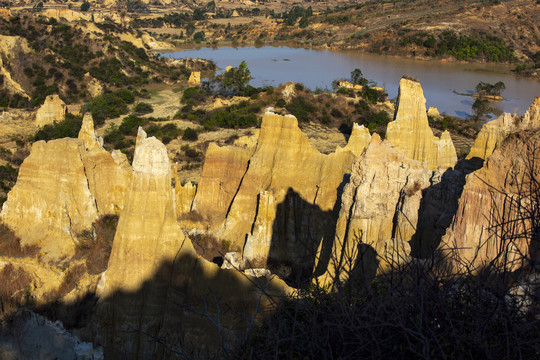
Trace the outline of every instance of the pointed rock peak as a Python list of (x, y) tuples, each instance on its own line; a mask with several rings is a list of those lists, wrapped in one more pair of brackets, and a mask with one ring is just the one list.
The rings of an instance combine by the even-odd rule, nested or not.
[(445, 130), (441, 135), (440, 140), (448, 141), (452, 141), (450, 134), (448, 131), (449, 130)]
[(374, 145), (378, 145), (382, 143), (382, 140), (380, 136), (376, 133), (374, 133), (371, 137), (371, 142), (370, 140), (369, 146)]
[(167, 150), (164, 144), (154, 137), (147, 138), (146, 132), (139, 127), (136, 146), (134, 154), (133, 165), (133, 171), (136, 172), (150, 174), (156, 176), (170, 176), (171, 170)]
[(47, 96), (44, 102), (41, 106), (36, 113), (36, 125), (40, 127), (45, 125), (54, 123), (56, 121), (63, 121), (65, 118), (67, 106), (61, 98), (56, 94)]
[(284, 99), (287, 103), (296, 95), (295, 87), (295, 83), (293, 82), (287, 82), (284, 86), (281, 92)]
[(137, 135), (136, 140), (136, 147), (140, 145), (142, 141), (146, 139), (147, 138), (147, 134), (146, 133), (143, 129), (143, 128), (139, 126)]
[(283, 116), (270, 111), (267, 111), (263, 116), (261, 124), (261, 129), (272, 127), (272, 128), (277, 127), (288, 127), (286, 128), (298, 127), (298, 122), (295, 116), (291, 115), (287, 115)]
[(371, 140), (371, 136), (368, 129), (361, 125), (354, 123), (351, 135), (346, 146), (342, 148), (338, 146), (335, 152), (346, 151), (350, 151), (356, 156), (360, 156), (365, 150), (369, 144)]
[(102, 148), (99, 142), (94, 129), (94, 124), (92, 116), (90, 113), (86, 113), (83, 118), (82, 125), (78, 135), (78, 138), (84, 141), (85, 147), (88, 151), (96, 148)]
[(197, 86), (201, 84), (201, 72), (199, 71), (192, 71), (190, 76), (188, 80), (188, 83), (191, 85)]
[(403, 77), (400, 81), (397, 105), (397, 109), (394, 120), (395, 122), (404, 121), (412, 121), (416, 126), (416, 124), (428, 126), (428, 122), (426, 108), (425, 104), (426, 102), (421, 85), (418, 81)]
[(540, 127), (540, 97), (536, 96), (532, 104), (526, 112), (523, 117), (523, 119), (521, 127), (524, 128), (536, 128)]
[(449, 167), (453, 167), (457, 161), (456, 151), (451, 139), (447, 136), (443, 141), (433, 135), (433, 132), (429, 126), (425, 103), (426, 101), (420, 83), (417, 81), (404, 77), (400, 81), (397, 109), (394, 121), (390, 122), (387, 127), (386, 139), (390, 141), (395, 148), (398, 149), (408, 157), (412, 159), (420, 161), (425, 167), (431, 170), (435, 170), (440, 166)]
[(115, 163), (121, 167), (127, 170), (131, 170), (131, 168), (128, 160), (126, 154), (123, 153), (119, 150), (114, 150), (110, 153)]

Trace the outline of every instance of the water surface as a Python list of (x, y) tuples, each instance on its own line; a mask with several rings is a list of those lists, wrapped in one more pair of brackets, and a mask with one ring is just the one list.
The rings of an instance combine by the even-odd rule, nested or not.
[(238, 66), (241, 61), (246, 61), (253, 78), (249, 84), (256, 87), (268, 85), (276, 86), (290, 81), (299, 82), (311, 89), (331, 89), (333, 80), (341, 78), (349, 78), (350, 72), (356, 68), (361, 69), (365, 77), (386, 88), (391, 99), (397, 97), (399, 80), (403, 74), (417, 78), (422, 85), (426, 99), (426, 105), (438, 108), (441, 113), (455, 116), (466, 117), (473, 113), (471, 109), (474, 98), (455, 94), (454, 91), (461, 93), (472, 93), (477, 83), (481, 81), (492, 83), (503, 81), (507, 87), (503, 94), (505, 100), (495, 105), (500, 111), (523, 114), (536, 96), (540, 96), (540, 81), (517, 77), (505, 72), (509, 66), (494, 64), (472, 64), (444, 63), (436, 61), (425, 61), (362, 53), (357, 51), (335, 51), (295, 48), (282, 46), (278, 47), (266, 46), (264, 47), (231, 47), (205, 48), (165, 53), (160, 55), (171, 58), (201, 58), (213, 60), (222, 71), (228, 66)]

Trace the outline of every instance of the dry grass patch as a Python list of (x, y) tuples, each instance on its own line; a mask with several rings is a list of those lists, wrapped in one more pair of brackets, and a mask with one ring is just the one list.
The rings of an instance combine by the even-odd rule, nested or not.
[(76, 259), (83, 258), (86, 260), (86, 267), (89, 274), (97, 274), (101, 273), (107, 269), (109, 257), (112, 249), (112, 245), (118, 222), (118, 216), (109, 214), (100, 217), (93, 225), (92, 230), (87, 230), (78, 236), (80, 242), (77, 248), (75, 256)]
[(31, 292), (30, 294), (32, 279), (31, 275), (22, 268), (9, 263), (0, 272), (0, 277), (2, 280), (0, 283), (0, 316), (3, 316), (12, 312), (21, 306), (31, 302)]
[(20, 240), (10, 228), (6, 225), (0, 222), (0, 256), (15, 257), (31, 256), (35, 256), (38, 254), (39, 250), (38, 246), (33, 245), (31, 246), (21, 246)]

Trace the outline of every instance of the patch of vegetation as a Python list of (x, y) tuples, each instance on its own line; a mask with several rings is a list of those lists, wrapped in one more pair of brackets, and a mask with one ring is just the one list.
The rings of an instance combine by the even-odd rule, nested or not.
[(238, 67), (239, 68), (233, 68), (221, 75), (216, 78), (223, 88), (225, 94), (230, 95), (245, 95), (246, 87), (251, 78), (250, 71), (245, 61), (242, 61)]
[(474, 35), (460, 35), (450, 30), (446, 30), (437, 35), (424, 32), (418, 32), (414, 34), (402, 36), (398, 43), (402, 47), (412, 46), (421, 47), (425, 49), (425, 55), (430, 56), (439, 56), (450, 55), (455, 57), (460, 60), (483, 59), (495, 62), (502, 62), (513, 61), (515, 57), (512, 49), (508, 47), (502, 39), (496, 36), (479, 31)]
[(313, 103), (309, 101), (304, 96), (298, 95), (291, 100), (285, 107), (285, 108), (301, 122), (306, 122), (310, 121), (314, 117), (313, 115), (317, 111), (317, 107)]
[(206, 91), (206, 89), (202, 87), (194, 87), (190, 88), (187, 88), (183, 93), (181, 100), (181, 102), (185, 104), (190, 105), (200, 104), (206, 101), (209, 95), (208, 91)]
[(475, 88), (476, 92), (477, 95), (481, 97), (486, 96), (493, 96), (497, 97), (501, 95), (501, 94), (506, 88), (505, 84), (501, 81), (498, 82), (494, 84), (493, 84), (482, 82), (478, 83)]
[(153, 108), (150, 104), (143, 102), (139, 102), (135, 105), (134, 110), (134, 112), (138, 115), (142, 115), (146, 114), (151, 113), (155, 110)]
[(106, 119), (116, 117), (128, 113), (128, 106), (126, 105), (133, 103), (135, 99), (135, 95), (129, 90), (120, 90), (115, 92), (106, 93), (101, 96), (96, 97), (89, 101), (86, 106), (92, 115), (95, 125), (98, 126), (103, 125)]
[(191, 114), (188, 118), (198, 122), (207, 130), (218, 128), (236, 128), (234, 129), (249, 127), (258, 125), (259, 121), (257, 114), (259, 113), (262, 107), (262, 104), (257, 102), (251, 104), (248, 100), (222, 109), (218, 109), (211, 112), (205, 113), (199, 112), (200, 117), (197, 117), (197, 111)]
[(0, 288), (0, 314), (3, 316), (10, 314), (22, 306), (32, 304), (31, 292), (32, 276), (21, 267), (9, 263), (4, 266), (0, 272), (0, 276), (2, 277), (2, 285)]
[(189, 127), (184, 130), (184, 132), (182, 138), (184, 140), (190, 141), (194, 141), (198, 140), (198, 135), (197, 131)]
[(33, 141), (43, 140), (47, 141), (66, 137), (77, 138), (79, 132), (82, 125), (82, 117), (74, 115), (67, 113), (65, 120), (48, 125), (43, 126), (40, 130), (37, 131), (33, 137)]
[(77, 237), (79, 242), (77, 246), (74, 258), (76, 259), (85, 258), (88, 273), (92, 275), (101, 273), (107, 269), (109, 258), (116, 229), (118, 222), (118, 215), (107, 214), (102, 216), (93, 223), (91, 230), (85, 231)]
[(1, 222), (0, 223), (0, 256), (13, 257), (32, 257), (38, 254), (39, 250), (38, 246), (32, 245), (33, 246), (28, 245), (22, 246), (19, 239), (15, 234), (8, 226)]
[(145, 129), (149, 137), (150, 136), (154, 136), (159, 139), (165, 144), (167, 144), (171, 141), (179, 136), (183, 132), (175, 124), (171, 123), (162, 126), (158, 125), (151, 125)]

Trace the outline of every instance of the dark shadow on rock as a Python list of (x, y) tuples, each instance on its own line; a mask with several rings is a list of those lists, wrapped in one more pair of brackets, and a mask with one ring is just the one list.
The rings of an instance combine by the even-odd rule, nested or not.
[(443, 175), (440, 182), (425, 189), (420, 204), (416, 232), (413, 236), (410, 242), (411, 248), (411, 256), (419, 258), (424, 258), (429, 257), (438, 246), (447, 229), (450, 225), (455, 214), (458, 208), (458, 201), (461, 196), (467, 175), (481, 168), (483, 164), (483, 160), (478, 158), (474, 158), (469, 160), (459, 160), (454, 169), (449, 168)]
[(284, 200), (277, 206), (268, 258), (268, 266), (270, 270), (284, 278), (289, 285), (298, 287), (310, 279), (316, 262), (318, 248), (321, 242), (333, 241), (337, 219), (337, 213), (333, 211), (322, 211), (318, 205), (307, 202), (291, 188), (289, 188)]
[(306, 283), (314, 276), (320, 275), (326, 271), (329, 263), (333, 248), (337, 221), (341, 204), (341, 198), (344, 187), (350, 180), (350, 174), (345, 174), (337, 190), (337, 197), (333, 209), (329, 211), (324, 211), (317, 205), (306, 201), (290, 187), (288, 190), (285, 199), (277, 206), (268, 258), (268, 267), (286, 281), (290, 286), (299, 287)]
[(258, 322), (254, 317), (263, 315), (280, 302), (284, 294), (281, 282), (264, 277), (258, 278), (248, 277), (235, 270), (221, 270), (216, 265), (190, 253), (183, 253), (172, 262), (163, 262), (151, 278), (144, 282), (139, 290), (132, 292), (118, 291), (105, 298), (98, 298), (93, 292), (71, 304), (56, 302), (37, 307), (35, 311), (54, 321), (59, 320), (70, 330), (78, 334), (82, 340), (91, 342), (96, 346), (104, 346), (105, 359), (148, 359), (227, 358), (233, 350), (244, 341), (246, 332)]

